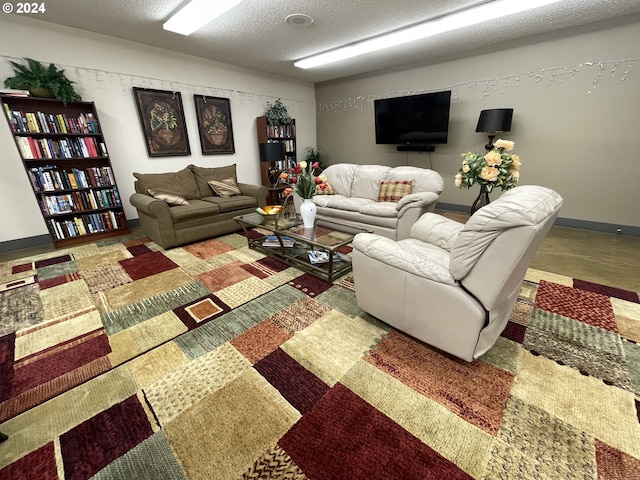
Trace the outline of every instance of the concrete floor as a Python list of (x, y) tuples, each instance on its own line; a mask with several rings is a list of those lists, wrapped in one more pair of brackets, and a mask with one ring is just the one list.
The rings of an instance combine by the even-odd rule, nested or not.
[[(640, 237), (610, 234), (564, 227), (553, 226), (530, 266), (536, 269), (636, 292), (640, 292)], [(465, 222), (468, 218), (467, 214), (452, 212), (437, 212), (460, 222)]]
[[(530, 267), (537, 269), (640, 293), (640, 237), (609, 234), (563, 227), (553, 227), (541, 247)], [(25, 257), (34, 254), (55, 250), (52, 245), (43, 247), (0, 253), (0, 262)], [(467, 215), (456, 213), (444, 212), (445, 216), (462, 222), (466, 221)]]
[(550, 272), (561, 274), (596, 283), (612, 286), (631, 291), (640, 292), (640, 237), (627, 236), (587, 231), (563, 227), (553, 227), (543, 243), (530, 267)]

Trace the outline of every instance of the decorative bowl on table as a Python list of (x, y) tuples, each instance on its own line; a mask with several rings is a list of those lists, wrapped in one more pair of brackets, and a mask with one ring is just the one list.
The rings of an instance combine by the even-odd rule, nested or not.
[(262, 208), (258, 207), (255, 211), (260, 214), (266, 218), (274, 218), (278, 216), (282, 211), (283, 207), (280, 205), (268, 205)]

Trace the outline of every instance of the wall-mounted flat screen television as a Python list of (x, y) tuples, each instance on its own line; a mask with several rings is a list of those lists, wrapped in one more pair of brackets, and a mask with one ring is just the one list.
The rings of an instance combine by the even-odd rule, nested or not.
[(415, 145), (424, 145), (447, 144), (448, 135), (451, 91), (438, 92), (374, 100), (375, 126), (376, 144)]

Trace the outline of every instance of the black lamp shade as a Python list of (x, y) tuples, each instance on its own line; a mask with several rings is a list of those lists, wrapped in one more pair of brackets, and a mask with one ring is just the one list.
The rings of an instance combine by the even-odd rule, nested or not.
[(259, 149), (260, 161), (265, 162), (275, 162), (282, 161), (285, 156), (285, 147), (284, 143), (259, 143)]
[(511, 127), (513, 112), (514, 109), (510, 108), (506, 108), (504, 109), (499, 109), (481, 110), (480, 115), (476, 129), (476, 132), (492, 133), (493, 132), (509, 132)]

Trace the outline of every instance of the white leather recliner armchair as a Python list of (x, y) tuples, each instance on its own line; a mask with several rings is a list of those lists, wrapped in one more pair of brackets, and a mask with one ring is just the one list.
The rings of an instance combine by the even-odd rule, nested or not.
[(409, 238), (397, 241), (369, 233), (358, 234), (353, 241), (353, 270), (357, 302), (362, 309), (399, 330), (426, 343), (467, 361), (472, 361), (490, 349), (506, 326), (520, 290), (527, 268), (557, 216), (562, 203), (560, 195), (548, 188), (536, 186), (521, 186), (507, 191), (499, 198), (476, 212), (463, 224), (434, 213), (426, 213), (413, 225)]

